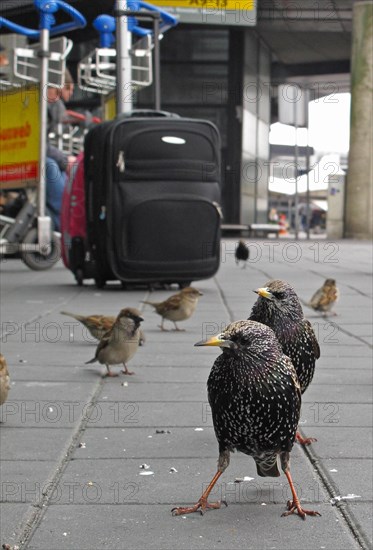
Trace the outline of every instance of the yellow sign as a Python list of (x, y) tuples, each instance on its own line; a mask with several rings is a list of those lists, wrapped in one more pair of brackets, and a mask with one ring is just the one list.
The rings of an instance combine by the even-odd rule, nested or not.
[(27, 88), (23, 87), (7, 91), (0, 91), (0, 185), (2, 189), (20, 188), (32, 184), (37, 184), (39, 168), (39, 135), (40, 131), (39, 108), (39, 90), (35, 88)]
[(153, 4), (162, 6), (166, 8), (178, 7), (187, 8), (196, 8), (234, 10), (241, 10), (250, 11), (255, 9), (255, 0), (152, 0)]
[(257, 17), (256, 0), (152, 0), (152, 3), (164, 9), (168, 12), (177, 17), (181, 23), (203, 24), (245, 26), (255, 26)]
[(116, 97), (115, 93), (111, 93), (109, 96), (105, 97), (104, 102), (104, 119), (105, 121), (112, 120), (116, 117)]

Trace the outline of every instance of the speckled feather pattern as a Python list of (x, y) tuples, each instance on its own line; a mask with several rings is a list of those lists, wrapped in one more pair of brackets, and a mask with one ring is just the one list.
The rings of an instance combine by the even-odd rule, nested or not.
[(313, 378), (316, 360), (320, 357), (320, 350), (317, 339), (310, 322), (304, 318), (303, 311), (296, 292), (288, 283), (278, 280), (274, 280), (266, 283), (265, 287), (273, 294), (273, 300), (260, 296), (254, 305), (249, 319), (265, 324), (273, 329), (282, 347), (284, 354), (289, 356), (294, 366), (300, 382), (302, 393), (306, 390)]
[(209, 404), (211, 405), (214, 428), (219, 445), (219, 453), (237, 450), (253, 457), (257, 465), (259, 475), (280, 476), (276, 463), (278, 454), (282, 454), (282, 459), (287, 462), (289, 453), (293, 445), (299, 419), (301, 400), (299, 386), (295, 370), (289, 358), (284, 355), (272, 330), (265, 326), (251, 321), (239, 321), (228, 326), (224, 333), (224, 337), (238, 344), (238, 349), (225, 351), (216, 359), (207, 382)]

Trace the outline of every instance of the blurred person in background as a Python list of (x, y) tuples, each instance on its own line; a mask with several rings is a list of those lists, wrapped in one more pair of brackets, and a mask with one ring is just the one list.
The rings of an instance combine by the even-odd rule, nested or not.
[[(62, 203), (62, 197), (67, 177), (69, 172), (69, 168), (75, 160), (75, 156), (68, 156), (56, 147), (48, 143), (47, 146), (46, 171), (46, 200), (47, 212), (52, 219), (54, 230), (60, 231), (60, 214)], [(65, 103), (71, 99), (74, 91), (74, 82), (70, 71), (66, 68), (64, 85), (60, 88), (52, 87), (47, 87), (48, 115), (48, 122), (47, 135), (56, 130), (58, 124), (63, 122), (66, 117), (66, 108)]]

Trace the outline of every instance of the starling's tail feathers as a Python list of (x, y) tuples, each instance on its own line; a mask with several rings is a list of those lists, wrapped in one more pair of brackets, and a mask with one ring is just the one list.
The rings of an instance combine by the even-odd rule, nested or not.
[(277, 461), (277, 454), (273, 457), (269, 458), (263, 460), (254, 458), (256, 463), (257, 470), (257, 474), (262, 477), (280, 477), (280, 472), (278, 468)]
[(84, 363), (87, 364), (91, 364), (96, 362), (97, 360), (97, 359), (95, 356), (94, 358)]

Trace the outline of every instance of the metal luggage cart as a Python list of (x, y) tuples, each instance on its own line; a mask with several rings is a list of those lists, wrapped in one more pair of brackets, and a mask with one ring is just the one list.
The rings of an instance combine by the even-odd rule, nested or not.
[[(0, 89), (14, 99), (18, 93), (20, 97), (17, 106), (21, 112), (29, 106), (31, 94), (38, 92), (39, 118), (38, 166), (28, 163), (17, 172), (15, 163), (1, 166), (0, 178), (1, 188), (26, 189), (28, 200), (14, 219), (0, 215), (0, 255), (11, 255), (19, 252), (26, 265), (35, 270), (45, 270), (53, 266), (60, 259), (60, 242), (58, 234), (52, 231), (51, 218), (46, 215), (46, 185), (45, 176), (47, 141), (47, 103), (42, 95), (47, 86), (62, 87), (66, 63), (66, 58), (72, 46), (72, 42), (63, 36), (51, 41), (51, 36), (84, 27), (87, 23), (82, 14), (62, 0), (34, 0), (34, 5), (39, 14), (39, 31), (18, 25), (0, 16), (0, 28), (4, 27), (24, 37), (31, 39), (40, 39), (39, 43), (26, 48), (18, 45), (9, 54), (9, 66), (0, 79)], [(24, 126), (6, 129), (5, 137), (26, 136), (28, 128)], [(70, 22), (56, 24), (56, 14), (60, 10), (69, 16)], [(24, 83), (38, 83), (38, 88), (27, 88)]]
[[(143, 1), (131, 0), (127, 2), (123, 0), (116, 0), (114, 13), (116, 17), (108, 15), (101, 15), (96, 18), (93, 25), (100, 35), (100, 46), (88, 54), (78, 65), (78, 86), (84, 90), (106, 95), (121, 88), (123, 94), (127, 96), (127, 102), (133, 92), (150, 85), (154, 82), (156, 99), (160, 96), (159, 85), (159, 41), (165, 32), (177, 24), (177, 19), (167, 12)], [(149, 29), (139, 23), (151, 20), (153, 28)], [(132, 35), (135, 35), (138, 39), (132, 43)], [(119, 105), (117, 112), (122, 112)], [(116, 40), (116, 47), (112, 46)]]
[[(105, 95), (116, 89), (116, 49), (108, 47), (100, 47), (89, 53), (78, 65), (78, 84), (81, 89), (92, 92)], [(151, 35), (146, 35), (135, 43), (132, 47), (130, 51), (132, 70), (131, 85), (137, 89), (151, 85), (153, 80), (152, 61), (152, 53), (153, 45)], [(108, 17), (103, 15), (98, 17), (101, 19)]]

